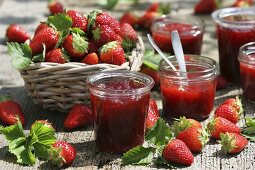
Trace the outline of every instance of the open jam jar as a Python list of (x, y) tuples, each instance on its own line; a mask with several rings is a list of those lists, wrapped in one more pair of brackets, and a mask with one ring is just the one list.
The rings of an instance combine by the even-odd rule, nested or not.
[(150, 91), (154, 84), (153, 79), (145, 74), (128, 71), (116, 71), (112, 72), (100, 72), (87, 78), (87, 85), (90, 92), (90, 96), (94, 118), (94, 123), (95, 141), (98, 148), (103, 151), (115, 153), (122, 153), (138, 145), (143, 144), (145, 132), (145, 121), (147, 114), (150, 96)]
[(239, 51), (239, 57), (238, 57), (240, 64), (241, 82), (244, 96), (251, 101), (255, 102), (255, 42), (251, 42), (242, 46)]
[(175, 30), (177, 30), (180, 36), (180, 39), (182, 43), (183, 49), (185, 54), (200, 54), (201, 52), (202, 45), (203, 33), (204, 32), (202, 23), (200, 20), (186, 16), (186, 18), (182, 17), (163, 16), (163, 17), (156, 19), (153, 23), (151, 28), (152, 34), (152, 36), (155, 42), (162, 51), (167, 52), (173, 54), (173, 50), (171, 40), (171, 32)]
[(255, 41), (255, 8), (225, 8), (214, 12), (212, 15), (213, 18), (217, 24), (217, 30), (219, 57), (219, 62), (221, 75), (225, 78), (231, 83), (240, 84), (240, 72), (238, 59), (239, 49), (241, 46), (249, 42)]
[(214, 101), (216, 86), (216, 78), (218, 74), (218, 70), (216, 65), (216, 61), (206, 57), (195, 55), (185, 55), (185, 60), (186, 64), (187, 72), (184, 73), (184, 76), (180, 75), (178, 64), (175, 57), (170, 59), (175, 67), (177, 68), (177, 71), (172, 70), (172, 69), (165, 61), (161, 61), (159, 69), (160, 79), (160, 84), (163, 106), (163, 112), (164, 116), (174, 118), (179, 118), (180, 116), (184, 116), (188, 118), (192, 118), (198, 120), (202, 120), (207, 118), (212, 110), (214, 105)]

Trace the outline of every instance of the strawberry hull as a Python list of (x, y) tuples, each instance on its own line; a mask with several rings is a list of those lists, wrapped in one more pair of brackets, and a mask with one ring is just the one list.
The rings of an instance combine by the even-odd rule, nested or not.
[[(100, 73), (94, 76), (89, 77), (87, 81), (88, 82), (98, 79), (96, 82), (88, 83), (91, 95), (92, 111), (94, 115), (94, 130), (96, 138), (96, 146), (103, 151), (117, 153), (122, 153), (136, 146), (143, 144), (145, 132), (145, 122), (148, 109), (150, 96), (149, 92), (153, 85), (153, 80), (149, 77), (140, 73), (132, 73), (128, 71), (124, 71), (124, 72)], [(117, 77), (108, 77), (118, 74)], [(102, 78), (97, 77), (102, 75)], [(145, 81), (142, 81), (143, 77)]]

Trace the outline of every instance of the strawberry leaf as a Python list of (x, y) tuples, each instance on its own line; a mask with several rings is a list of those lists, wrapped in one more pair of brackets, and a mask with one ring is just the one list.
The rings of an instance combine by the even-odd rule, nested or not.
[(86, 35), (84, 31), (79, 28), (75, 27), (73, 28), (71, 28), (71, 32), (78, 34), (82, 36), (85, 36)]
[(45, 59), (46, 51), (46, 47), (44, 43), (43, 46), (43, 52), (41, 54), (35, 55), (32, 59), (33, 62), (43, 62)]
[(95, 21), (98, 14), (102, 13), (102, 10), (94, 10), (90, 12), (88, 16), (88, 22), (89, 20), (88, 24), (87, 29), (88, 31), (92, 25), (93, 27), (95, 25)]
[(72, 44), (75, 50), (79, 52), (80, 53), (87, 53), (88, 51), (88, 43), (85, 38), (85, 37), (80, 36), (79, 34), (73, 33), (72, 32), (73, 38), (73, 44)]
[(161, 150), (164, 145), (169, 142), (170, 139), (173, 138), (173, 135), (168, 124), (161, 118), (159, 118), (156, 123), (146, 135), (145, 138), (146, 142), (155, 146), (159, 149)]
[(130, 164), (135, 165), (146, 165), (152, 163), (154, 153), (155, 149), (156, 148), (150, 147), (146, 148), (142, 146), (138, 146), (134, 148), (123, 154), (122, 161), (123, 164), (126, 165)]
[(246, 127), (243, 129), (242, 134), (244, 136), (250, 140), (255, 142), (255, 118), (246, 118)]
[(10, 42), (12, 43), (7, 43), (7, 50), (9, 55), (11, 56), (12, 60), (12, 67), (19, 70), (23, 69), (27, 67), (31, 64), (32, 60), (31, 61), (32, 56), (32, 52), (30, 46), (26, 44), (21, 44)]
[(51, 26), (56, 29), (56, 30), (60, 32), (66, 30), (70, 30), (70, 29), (72, 26), (72, 19), (66, 14), (63, 13), (54, 15), (48, 17), (47, 23), (51, 24), (49, 25)]
[(146, 50), (144, 54), (143, 60), (143, 64), (155, 70), (158, 70), (159, 64), (162, 59), (162, 57), (158, 54), (154, 54), (156, 53), (152, 50)]

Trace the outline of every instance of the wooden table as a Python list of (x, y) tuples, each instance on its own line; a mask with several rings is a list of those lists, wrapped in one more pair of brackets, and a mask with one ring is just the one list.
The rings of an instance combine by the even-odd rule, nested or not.
[[(0, 66), (0, 95), (11, 95), (15, 101), (21, 104), (26, 115), (27, 123), (25, 129), (28, 130), (31, 125), (35, 120), (42, 119), (47, 119), (52, 122), (57, 132), (58, 139), (64, 139), (73, 144), (76, 148), (78, 153), (73, 165), (67, 169), (152, 169), (156, 167), (122, 166), (120, 160), (121, 155), (117, 155), (106, 153), (102, 153), (97, 150), (94, 143), (92, 127), (85, 128), (70, 132), (65, 131), (63, 127), (63, 122), (66, 115), (56, 112), (50, 112), (41, 108), (33, 103), (31, 99), (27, 94), (24, 88), (24, 84), (17, 70), (11, 68), (10, 59), (6, 52), (5, 38), (5, 31), (7, 26), (11, 23), (17, 23), (23, 26), (32, 34), (37, 24), (45, 19), (48, 14), (47, 4), (46, 0), (41, 1), (37, 0), (0, 0)], [(255, 165), (254, 156), (255, 158), (255, 143), (249, 143), (249, 146), (239, 154), (230, 156), (225, 156), (221, 153), (219, 144), (211, 140), (201, 153), (195, 155), (195, 162), (189, 167), (184, 167), (181, 169), (211, 169), (254, 169)], [(2, 135), (0, 135), (0, 169), (54, 169), (50, 164), (39, 160), (33, 167), (29, 167), (21, 166), (15, 163), (15, 157), (8, 152), (8, 148)], [(209, 14), (205, 16), (198, 16), (204, 21), (206, 33), (205, 32), (202, 54), (209, 57), (213, 58), (218, 61), (217, 43), (214, 37), (214, 25)], [(249, 117), (254, 116), (255, 105), (249, 102), (243, 98), (242, 93), (239, 87), (232, 86), (225, 90), (218, 91), (215, 100), (215, 106), (217, 106), (225, 99), (240, 94), (244, 102), (245, 116)], [(189, 0), (184, 1), (174, 0), (167, 1), (172, 3), (173, 10), (171, 15), (179, 15), (192, 14), (193, 11), (192, 6), (195, 1)], [(93, 1), (69, 0), (62, 0), (63, 4), (69, 9), (77, 9), (84, 13), (87, 13), (96, 7), (98, 8)], [(117, 6), (116, 10), (111, 13), (118, 18), (122, 13), (130, 7), (126, 4)], [(135, 10), (139, 13), (149, 5), (143, 0), (140, 5), (134, 6), (131, 9)], [(153, 98), (157, 99), (160, 109), (161, 105), (158, 90), (152, 93)], [(241, 120), (238, 125), (243, 126), (245, 120)]]

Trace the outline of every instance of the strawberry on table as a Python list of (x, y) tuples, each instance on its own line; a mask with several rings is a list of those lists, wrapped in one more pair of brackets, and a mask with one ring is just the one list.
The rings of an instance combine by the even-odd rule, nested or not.
[(207, 14), (212, 12), (218, 8), (219, 5), (220, 7), (219, 1), (217, 0), (199, 0), (201, 1), (197, 2), (194, 8), (194, 13), (197, 14)]
[(59, 33), (57, 31), (50, 27), (40, 30), (36, 35), (35, 35), (31, 41), (30, 46), (32, 50), (32, 54), (34, 55), (37, 54), (42, 53), (43, 49), (43, 45), (44, 43), (46, 47), (46, 51), (49, 51), (53, 49), (56, 45), (59, 39)]
[(83, 127), (87, 125), (93, 121), (93, 117), (92, 110), (88, 107), (82, 104), (75, 104), (71, 109), (68, 114), (68, 115), (65, 120), (64, 125), (65, 128), (69, 130), (71, 130), (79, 127)]
[(222, 145), (221, 150), (225, 153), (229, 153), (233, 154), (241, 152), (248, 144), (248, 140), (243, 136), (239, 134), (233, 133), (228, 133), (228, 132), (224, 134), (220, 134), (220, 139), (221, 137), (220, 144)]
[(67, 63), (69, 61), (69, 57), (65, 54), (61, 48), (57, 48), (55, 49), (54, 49), (48, 52), (45, 57), (45, 61), (48, 62), (61, 63), (59, 64)]
[(64, 39), (63, 46), (64, 48), (67, 52), (72, 58), (72, 59), (79, 60), (81, 59), (87, 54), (88, 50), (88, 43), (85, 38), (85, 37), (78, 35), (80, 34), (73, 33), (69, 35)]
[(0, 121), (9, 125), (13, 125), (17, 123), (18, 119), (19, 119), (23, 126), (25, 125), (25, 117), (21, 107), (17, 102), (11, 100), (11, 97), (7, 96), (1, 96), (0, 99)]
[(68, 9), (67, 14), (72, 20), (72, 28), (76, 28), (75, 27), (79, 28), (85, 32), (86, 32), (88, 24), (88, 22), (87, 18), (80, 13), (74, 10), (69, 10)]
[(160, 115), (159, 114), (159, 113), (156, 101), (154, 99), (150, 99), (149, 104), (148, 113), (146, 119), (146, 129), (148, 130), (152, 128), (154, 126), (158, 119)]
[(64, 8), (62, 4), (57, 0), (49, 0), (48, 5), (49, 10), (52, 15), (60, 13), (63, 13), (64, 12)]
[(49, 160), (54, 164), (58, 166), (58, 167), (69, 166), (72, 164), (75, 159), (77, 152), (75, 148), (72, 145), (65, 141), (55, 141), (57, 142), (52, 145), (53, 148), (49, 150)]
[(113, 41), (117, 41), (121, 43), (122, 42), (122, 38), (115, 32), (113, 28), (108, 25), (100, 25), (98, 26), (94, 29), (92, 31), (93, 35), (93, 39), (97, 46), (101, 47), (103, 45), (109, 42)]
[(220, 106), (215, 110), (215, 117), (222, 117), (230, 121), (235, 124), (239, 121), (240, 117), (240, 115), (238, 111), (233, 107), (232, 106), (227, 104), (224, 104)]
[(30, 38), (30, 37), (28, 33), (22, 26), (15, 24), (10, 24), (7, 29), (6, 32), (6, 37), (9, 42), (12, 42), (23, 43)]
[(95, 53), (90, 53), (88, 54), (83, 58), (81, 62), (87, 64), (92, 65), (100, 63), (99, 62), (99, 58), (97, 54)]
[(139, 22), (139, 17), (137, 16), (132, 12), (128, 12), (124, 13), (125, 14), (121, 17), (120, 21), (120, 24), (127, 23), (128, 23), (133, 27), (137, 26)]
[(183, 165), (191, 165), (193, 163), (194, 159), (194, 157), (189, 149), (184, 142), (178, 139), (176, 139), (169, 141), (169, 142), (165, 147), (163, 150), (162, 155), (164, 158), (165, 159), (168, 161), (176, 163)]
[(236, 112), (242, 113), (243, 112), (242, 101), (241, 100), (237, 95), (236, 98), (229, 98), (225, 100), (222, 104), (222, 105), (226, 105), (224, 104), (229, 105), (230, 105), (236, 109), (238, 111)]
[(111, 41), (113, 42), (109, 42), (101, 47), (100, 52), (100, 60), (103, 62), (110, 64), (121, 65), (126, 62), (126, 59), (124, 51), (120, 44), (116, 41)]
[(235, 133), (240, 134), (241, 132), (240, 128), (235, 124), (224, 118), (220, 117), (215, 117), (217, 118), (214, 118), (209, 122), (207, 126), (213, 138), (218, 139), (220, 139), (220, 135), (221, 133), (225, 134), (227, 132)]

